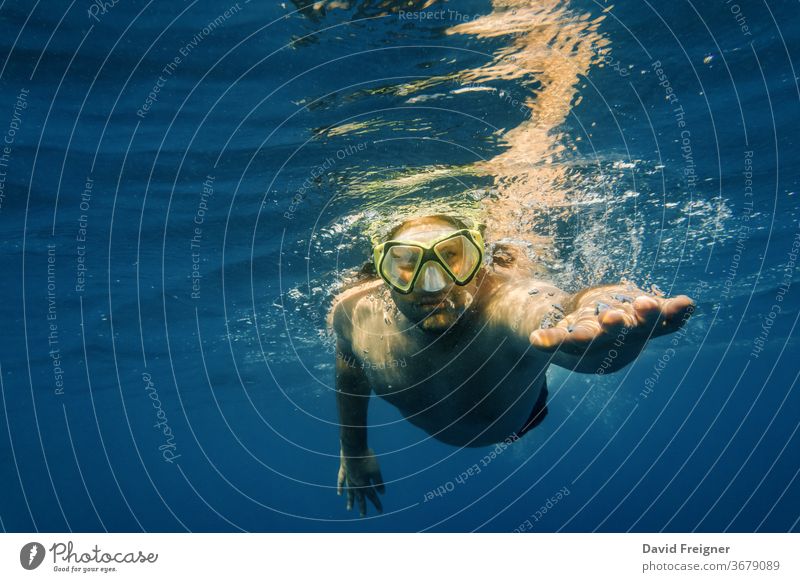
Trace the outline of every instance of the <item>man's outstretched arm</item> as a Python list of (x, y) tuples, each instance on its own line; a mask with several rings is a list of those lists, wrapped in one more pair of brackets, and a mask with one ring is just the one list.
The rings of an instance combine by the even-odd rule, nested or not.
[(548, 283), (532, 280), (518, 279), (499, 288), (490, 301), (493, 323), (504, 327), (520, 342), (548, 355), (552, 364), (583, 373), (610, 373), (622, 368), (638, 355), (649, 339), (675, 331), (681, 327), (694, 311), (694, 301), (683, 295), (667, 298), (648, 293), (629, 284), (608, 285), (589, 288), (571, 295)]
[(694, 311), (695, 303), (685, 295), (668, 298), (648, 293), (629, 284), (617, 284), (590, 288), (577, 293), (565, 302), (563, 317), (553, 326), (546, 325), (532, 331), (529, 338), (532, 346), (540, 351), (553, 353), (553, 363), (578, 372), (591, 373), (609, 373), (620, 369), (635, 359), (650, 339), (673, 332), (682, 327)]

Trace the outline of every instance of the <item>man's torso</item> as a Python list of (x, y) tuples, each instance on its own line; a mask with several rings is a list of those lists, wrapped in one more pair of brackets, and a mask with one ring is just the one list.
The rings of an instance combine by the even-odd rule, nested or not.
[(356, 359), (349, 364), (362, 367), (374, 392), (398, 408), (407, 419), (439, 440), (458, 446), (482, 446), (502, 441), (523, 426), (536, 402), (545, 379), (546, 358), (521, 343), (514, 335), (487, 323), (484, 310), (477, 301), (451, 330), (444, 334), (434, 334), (421, 331), (401, 315), (379, 285), (370, 285), (353, 306), (351, 323), (351, 346)]

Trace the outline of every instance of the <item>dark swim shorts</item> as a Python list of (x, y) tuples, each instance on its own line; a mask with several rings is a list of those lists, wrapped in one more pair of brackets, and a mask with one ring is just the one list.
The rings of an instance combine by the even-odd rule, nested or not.
[(540, 394), (535, 404), (529, 417), (524, 424), (522, 428), (516, 431), (512, 437), (515, 440), (521, 437), (527, 432), (539, 425), (544, 419), (548, 412), (547, 403), (548, 392), (546, 378), (544, 383), (542, 386)]

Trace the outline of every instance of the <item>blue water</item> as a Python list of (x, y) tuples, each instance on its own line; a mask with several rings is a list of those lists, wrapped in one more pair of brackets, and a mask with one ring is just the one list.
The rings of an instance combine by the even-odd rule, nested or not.
[[(800, 281), (794, 261), (800, 227), (798, 123), (800, 29), (795, 2), (619, 3), (596, 27), (607, 48), (572, 83), (576, 91), (548, 135), (563, 147), (548, 166), (563, 172), (548, 185), (567, 202), (530, 208), (531, 226), (554, 240), (553, 279), (569, 291), (623, 277), (694, 297), (700, 309), (681, 334), (657, 339), (623, 372), (601, 377), (549, 369), (549, 416), (541, 426), (493, 458), (491, 449), (458, 449), (430, 439), (382, 401), (370, 404), (370, 440), (387, 482), (383, 515), (359, 519), (335, 493), (339, 449), (331, 354), (326, 349), (325, 314), (343, 272), (370, 257), (365, 226), (393, 212), (460, 200), (466, 190), (514, 185), (515, 177), (445, 173), (501, 154), (510, 147), (506, 135), (530, 116), (526, 106), (513, 105), (499, 93), (536, 104), (543, 80), (497, 76), (476, 81), (486, 90), (468, 90), (458, 73), (488, 64), (514, 41), (513, 29), (502, 35), (452, 34), (455, 17), (417, 21), (401, 18), (391, 3), (356, 2), (322, 11), (274, 2), (119, 2), (102, 10), (86, 2), (0, 3), (0, 132), (5, 140), (2, 162), (2, 416), (0, 420), (0, 524), (5, 531), (792, 531), (800, 530), (800, 398), (797, 330)], [(558, 17), (570, 24), (600, 17), (607, 3), (575, 1)], [(491, 2), (467, 0), (429, 6), (475, 17), (492, 13)], [(428, 175), (437, 167), (446, 175), (403, 189), (403, 180)], [(456, 479), (477, 463), (480, 473)]]

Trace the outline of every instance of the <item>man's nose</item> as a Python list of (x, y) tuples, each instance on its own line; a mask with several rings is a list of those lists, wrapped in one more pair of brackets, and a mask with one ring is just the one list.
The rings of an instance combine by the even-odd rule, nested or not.
[(445, 288), (448, 284), (448, 275), (439, 264), (433, 261), (428, 261), (423, 266), (415, 286), (419, 286), (423, 291), (430, 292), (438, 292)]

